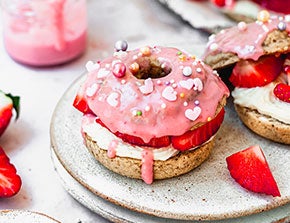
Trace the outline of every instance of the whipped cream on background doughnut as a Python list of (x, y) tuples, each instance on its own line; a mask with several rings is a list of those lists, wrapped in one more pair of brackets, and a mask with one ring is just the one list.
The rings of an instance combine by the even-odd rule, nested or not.
[(275, 81), (262, 87), (250, 88), (236, 88), (232, 91), (232, 95), (234, 98), (234, 103), (238, 104), (245, 107), (256, 109), (259, 113), (270, 116), (278, 120), (287, 124), (290, 124), (290, 117), (289, 113), (290, 109), (290, 104), (283, 102), (276, 98), (274, 94), (273, 95), (273, 90), (278, 82), (286, 83), (285, 74), (281, 74), (279, 78)]
[[(140, 137), (146, 142), (155, 137), (172, 135), (174, 136), (181, 135), (192, 128), (197, 124), (206, 122), (214, 117), (219, 104), (222, 98), (229, 95), (227, 87), (222, 83), (217, 75), (213, 70), (198, 59), (174, 48), (166, 48), (165, 47), (145, 47), (131, 51), (123, 51), (117, 52), (114, 56), (90, 65), (88, 77), (82, 87), (86, 93), (85, 97), (90, 108), (112, 132), (120, 132), (131, 135)], [(160, 78), (148, 77), (142, 79), (136, 78), (144, 73), (158, 73), (162, 73)]]

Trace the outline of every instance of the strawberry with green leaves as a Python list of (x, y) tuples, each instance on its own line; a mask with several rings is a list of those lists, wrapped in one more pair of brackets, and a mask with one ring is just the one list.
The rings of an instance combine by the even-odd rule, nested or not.
[(19, 115), (20, 103), (20, 97), (18, 96), (14, 96), (9, 93), (9, 94), (3, 93), (5, 92), (0, 91), (0, 136), (3, 134), (9, 124), (11, 119), (13, 115), (13, 110), (17, 111), (16, 112), (16, 119), (17, 119)]
[(243, 187), (251, 191), (258, 193), (262, 193), (276, 197), (277, 196), (281, 196), (279, 189), (275, 180), (272, 174), (265, 156), (260, 146), (256, 145), (231, 155), (226, 158), (227, 166), (231, 176), (233, 177), (233, 179)]
[(0, 149), (0, 198), (10, 197), (16, 195), (19, 191), (21, 187), (22, 183), (20, 176), (17, 173), (16, 169), (14, 165), (10, 163), (10, 160), (2, 148), (1, 146)]

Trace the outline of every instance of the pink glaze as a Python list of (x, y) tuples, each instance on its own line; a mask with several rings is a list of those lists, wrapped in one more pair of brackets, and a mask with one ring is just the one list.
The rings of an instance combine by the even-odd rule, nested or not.
[(153, 165), (154, 161), (153, 154), (152, 150), (147, 149), (143, 149), (145, 150), (142, 150), (142, 159), (141, 172), (141, 176), (143, 180), (146, 184), (152, 184), (153, 180)]
[(18, 1), (15, 11), (11, 12), (7, 8), (4, 12), (4, 41), (6, 49), (10, 56), (17, 61), (26, 64), (36, 66), (47, 66), (59, 64), (69, 61), (79, 56), (84, 52), (86, 44), (86, 30), (87, 26), (86, 19), (86, 6), (84, 0), (73, 1), (69, 0), (33, 1)]
[[(87, 92), (84, 96), (90, 108), (112, 132), (118, 131), (124, 133), (140, 137), (146, 142), (149, 142), (151, 138), (172, 135), (181, 135), (192, 128), (193, 126), (202, 122), (207, 122), (208, 119), (214, 117), (218, 105), (223, 96), (229, 96), (229, 91), (225, 85), (211, 68), (199, 60), (189, 55), (174, 48), (157, 47), (149, 48), (149, 55), (145, 56), (141, 49), (137, 49), (132, 51), (120, 52), (112, 57), (106, 59), (98, 64), (89, 63), (89, 75), (82, 87), (83, 92)], [(150, 56), (150, 60), (157, 60), (172, 70), (168, 75), (161, 78), (153, 79), (137, 79), (130, 70), (130, 66), (136, 62), (142, 68)], [(123, 63), (126, 67), (125, 75), (121, 77), (116, 77), (112, 72), (114, 65), (119, 62)]]
[(223, 52), (231, 52), (238, 55), (239, 58), (244, 59), (251, 59), (256, 60), (264, 54), (262, 44), (269, 33), (278, 28), (278, 23), (282, 28), (282, 24), (285, 24), (285, 29), (289, 34), (290, 30), (290, 16), (281, 17), (273, 16), (266, 22), (257, 21), (251, 24), (247, 24), (245, 27), (238, 25), (231, 28), (220, 31), (217, 35), (213, 36), (210, 40), (203, 58), (205, 58), (210, 55), (214, 55)]
[(109, 148), (108, 146), (107, 156), (110, 158), (115, 158), (116, 156), (116, 149), (118, 145), (118, 141), (116, 140), (112, 140), (110, 143)]

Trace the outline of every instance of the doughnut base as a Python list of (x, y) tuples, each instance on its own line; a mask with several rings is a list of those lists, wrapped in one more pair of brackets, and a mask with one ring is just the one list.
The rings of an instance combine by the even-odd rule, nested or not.
[(290, 144), (290, 125), (283, 123), (278, 120), (262, 114), (255, 110), (235, 104), (235, 108), (241, 121), (250, 129), (257, 134), (261, 136), (269, 139), (273, 141), (285, 144)]
[[(213, 140), (211, 140), (197, 149), (191, 151), (181, 152), (178, 154), (165, 161), (158, 160), (154, 161), (154, 179), (163, 179), (175, 177), (186, 173), (192, 170), (197, 167), (206, 160), (209, 156), (213, 146)], [(114, 172), (127, 177), (141, 179), (141, 160), (132, 158), (125, 157), (121, 157), (109, 158), (107, 155), (107, 151), (99, 148), (96, 142), (91, 139), (88, 135), (85, 135), (85, 143), (87, 148), (94, 157), (104, 166)]]

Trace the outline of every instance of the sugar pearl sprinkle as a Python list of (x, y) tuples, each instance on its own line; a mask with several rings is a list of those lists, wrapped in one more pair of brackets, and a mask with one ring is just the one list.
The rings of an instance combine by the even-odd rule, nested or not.
[(143, 56), (150, 56), (151, 52), (150, 48), (147, 46), (140, 48), (140, 51)]
[(281, 31), (287, 30), (286, 29), (286, 23), (281, 21), (280, 21), (277, 26), (277, 28)]
[(215, 51), (218, 49), (218, 44), (216, 43), (212, 43), (210, 46), (210, 50)]
[(264, 23), (265, 23), (266, 21), (267, 23), (270, 18), (270, 14), (267, 10), (263, 10), (259, 12), (257, 16), (257, 20)]
[(239, 22), (238, 25), (238, 29), (241, 31), (245, 31), (247, 28), (247, 24), (246, 23), (242, 21), (243, 22)]
[(120, 40), (116, 42), (115, 45), (115, 49), (117, 52), (120, 51), (126, 51), (128, 47), (128, 43), (127, 42), (123, 40)]
[(191, 76), (192, 72), (192, 68), (190, 66), (186, 66), (184, 67), (182, 72), (184, 76), (188, 77)]
[(139, 64), (136, 62), (135, 62), (129, 66), (130, 71), (133, 73), (137, 73), (139, 70)]

